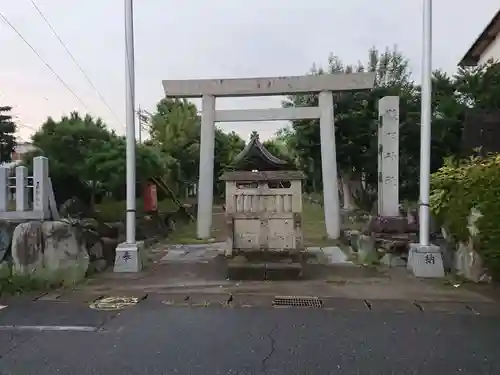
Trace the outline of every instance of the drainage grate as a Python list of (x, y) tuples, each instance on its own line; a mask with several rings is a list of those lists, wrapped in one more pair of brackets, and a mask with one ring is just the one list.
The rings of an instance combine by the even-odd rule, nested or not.
[(272, 302), (273, 306), (278, 306), (301, 307), (323, 307), (323, 301), (317, 297), (311, 297), (289, 296), (275, 296)]

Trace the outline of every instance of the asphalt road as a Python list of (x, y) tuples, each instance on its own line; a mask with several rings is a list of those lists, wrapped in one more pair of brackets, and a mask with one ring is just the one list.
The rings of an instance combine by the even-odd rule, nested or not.
[[(345, 308), (334, 309), (193, 307), (172, 307), (149, 299), (121, 312), (98, 312), (81, 305), (61, 303), (29, 303), (10, 306), (0, 312), (0, 375), (101, 374), (105, 375), (188, 374), (200, 375), (223, 374), (281, 374), (285, 375), (304, 374), (363, 374), (411, 374), (434, 375), (469, 374), (500, 374), (500, 317), (494, 314), (452, 313), (419, 310), (398, 312), (389, 308), (377, 311), (351, 309), (348, 303)], [(23, 325), (46, 325), (48, 330), (58, 325), (87, 327), (88, 331), (44, 331), (42, 326), (38, 332)]]

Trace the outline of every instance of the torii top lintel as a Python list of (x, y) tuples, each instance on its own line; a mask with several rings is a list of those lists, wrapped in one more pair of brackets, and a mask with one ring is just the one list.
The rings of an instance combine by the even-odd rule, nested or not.
[(331, 92), (368, 90), (373, 88), (375, 79), (375, 73), (370, 72), (368, 73), (343, 73), (282, 77), (239, 78), (221, 79), (177, 80), (165, 80), (162, 82), (166, 96), (174, 98), (196, 98), (205, 95), (212, 95), (216, 97), (270, 96), (273, 95), (288, 95), (298, 93), (314, 93), (324, 91), (333, 91)]

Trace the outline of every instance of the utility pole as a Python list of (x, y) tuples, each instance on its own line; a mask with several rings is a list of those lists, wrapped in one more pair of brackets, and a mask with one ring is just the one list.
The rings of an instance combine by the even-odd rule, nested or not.
[(439, 246), (431, 244), (429, 240), (430, 235), (430, 209), (429, 205), (430, 187), (430, 170), (431, 138), (432, 104), (431, 100), (432, 88), (432, 0), (423, 0), (422, 24), (423, 28), (422, 69), (421, 114), (420, 167), (420, 191), (419, 214), (419, 244), (410, 244), (407, 268), (412, 271), (416, 277), (431, 278), (441, 278), (445, 275), (444, 271), (442, 254)]
[(139, 126), (138, 125), (139, 131), (139, 143), (143, 142), (142, 141), (142, 131), (145, 130), (145, 126), (151, 122), (151, 120), (152, 114), (148, 111), (143, 109), (139, 106), (137, 113), (138, 114)]
[(430, 153), (432, 108), (431, 110), (432, 80), (432, 0), (423, 0), (423, 38), (422, 61), (422, 78), (421, 101), (421, 129), (420, 162), (420, 192), (419, 227), (419, 242), (421, 246), (429, 246), (429, 231), (430, 211), (429, 206), (430, 184)]
[(126, 234), (126, 241), (131, 244), (135, 244), (135, 222), (136, 210), (135, 195), (136, 169), (135, 150), (136, 146), (135, 133), (135, 83), (134, 40), (133, 17), (133, 0), (125, 0), (125, 37), (126, 59), (126, 186), (127, 213)]
[(135, 151), (136, 147), (135, 108), (135, 78), (134, 55), (133, 3), (133, 0), (124, 0), (125, 20), (125, 43), (126, 103), (126, 241), (117, 245), (114, 268), (114, 272), (139, 272), (142, 268), (142, 263), (139, 251), (142, 244), (136, 243), (136, 164)]

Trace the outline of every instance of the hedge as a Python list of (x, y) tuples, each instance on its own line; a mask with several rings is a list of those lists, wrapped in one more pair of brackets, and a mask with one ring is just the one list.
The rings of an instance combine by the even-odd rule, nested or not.
[(464, 161), (458, 162), (447, 161), (444, 166), (431, 176), (431, 185), (430, 206), (431, 210), (441, 225), (454, 241), (467, 243), (470, 237), (468, 226), (468, 217), (473, 209), (478, 210), (482, 215), (475, 223), (479, 233), (473, 239), (474, 249), (482, 258), (491, 275), (495, 279), (500, 279), (500, 155), (492, 155), (485, 157), (472, 157)]

